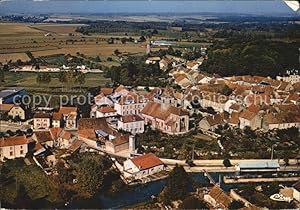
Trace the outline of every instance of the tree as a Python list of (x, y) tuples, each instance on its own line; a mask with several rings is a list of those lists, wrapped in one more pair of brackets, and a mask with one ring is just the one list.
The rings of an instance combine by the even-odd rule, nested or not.
[(119, 50), (117, 48), (114, 52), (115, 55), (118, 56), (121, 54)]
[(189, 176), (182, 166), (180, 166), (176, 165), (169, 175), (166, 186), (162, 193), (163, 195), (162, 199), (165, 204), (167, 204), (174, 200), (183, 199), (188, 193), (188, 189), (190, 177)]
[(158, 34), (158, 30), (156, 29), (155, 28), (152, 32), (153, 36), (155, 34)]
[(42, 77), (41, 73), (37, 73), (36, 82), (40, 85), (42, 82)]
[(286, 155), (283, 160), (284, 160), (285, 166), (289, 166), (289, 159)]
[(3, 69), (4, 73), (5, 71), (9, 71), (9, 67), (8, 64), (4, 64), (3, 67), (2, 71)]
[(185, 198), (179, 206), (179, 209), (207, 209), (207, 206), (205, 202), (194, 196), (190, 196), (186, 198)]
[(24, 132), (19, 129), (17, 131), (16, 129), (16, 134), (17, 136), (21, 136), (24, 135)]
[(230, 96), (233, 91), (233, 90), (226, 85), (225, 85), (221, 92), (220, 93), (226, 96)]
[(42, 79), (43, 79), (43, 83), (44, 81), (47, 85), (48, 84), (51, 82), (51, 75), (48, 73), (44, 73)]
[(31, 206), (32, 200), (29, 195), (28, 195), (24, 186), (22, 185), (24, 184), (20, 184), (17, 191), (17, 195), (14, 201), (15, 208), (22, 209), (30, 208)]
[(80, 85), (80, 91), (81, 89), (82, 84), (86, 83), (85, 82), (85, 74), (81, 72), (77, 75), (76, 79), (76, 83), (77, 81)]
[(232, 165), (229, 159), (225, 159), (223, 160), (223, 164), (227, 169), (227, 167), (231, 167)]
[(78, 183), (82, 191), (87, 193), (91, 196), (92, 196), (101, 188), (103, 180), (104, 174), (104, 167), (101, 158), (98, 156), (84, 156), (77, 166), (76, 171), (76, 172)]
[(0, 71), (0, 83), (5, 82), (5, 78), (4, 71), (2, 68)]
[(125, 44), (127, 40), (128, 39), (124, 37), (122, 38), (121, 39), (122, 44)]
[(228, 208), (229, 209), (240, 209), (244, 207), (244, 206), (243, 202), (234, 200), (233, 203), (232, 201)]
[(33, 130), (30, 128), (29, 127), (26, 131), (27, 136), (28, 135), (32, 135), (33, 134)]
[(145, 42), (146, 40), (147, 39), (143, 36), (142, 36), (139, 38), (140, 42)]
[(67, 85), (69, 88), (73, 85), (74, 81), (74, 76), (72, 71), (67, 71), (65, 74), (65, 81)]
[(101, 60), (99, 56), (96, 56), (95, 59), (96, 62), (101, 62)]

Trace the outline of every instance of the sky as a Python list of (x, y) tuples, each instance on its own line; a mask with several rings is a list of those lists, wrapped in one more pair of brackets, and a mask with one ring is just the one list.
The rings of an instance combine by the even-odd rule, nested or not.
[(82, 13), (86, 14), (125, 13), (200, 13), (236, 13), (245, 14), (268, 15), (278, 16), (284, 14), (295, 14), (283, 1), (279, 0), (198, 0), (191, 1), (187, 0), (155, 0), (149, 1), (137, 0), (133, 1), (121, 0), (105, 0), (101, 1), (93, 0), (88, 1), (84, 0), (29, 0), (0, 0), (0, 15), (11, 13), (36, 14), (54, 13), (59, 14)]

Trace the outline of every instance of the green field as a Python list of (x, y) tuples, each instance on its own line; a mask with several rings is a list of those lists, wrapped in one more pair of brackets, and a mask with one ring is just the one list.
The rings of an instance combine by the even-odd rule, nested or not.
[[(1, 83), (1, 87), (18, 86), (31, 89), (38, 88), (47, 88), (51, 89), (52, 88), (58, 88), (63, 87), (66, 85), (63, 83), (59, 82), (58, 77), (58, 73), (50, 73), (51, 77), (51, 82), (48, 84), (40, 84), (36, 82), (37, 73), (25, 72), (6, 72), (5, 75), (5, 82)], [(101, 86), (105, 85), (108, 82), (110, 82), (110, 79), (104, 78), (103, 74), (99, 73), (88, 73), (84, 75), (86, 75), (85, 82), (82, 86), (82, 88), (85, 88)], [(79, 84), (71, 84), (71, 88), (74, 88), (79, 87)]]

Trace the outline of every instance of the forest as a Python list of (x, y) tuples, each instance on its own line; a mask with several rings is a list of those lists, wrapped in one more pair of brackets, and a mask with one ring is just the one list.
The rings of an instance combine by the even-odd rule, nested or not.
[(245, 35), (234, 36), (224, 41), (216, 42), (212, 48), (208, 50), (208, 59), (203, 64), (200, 69), (209, 73), (215, 73), (221, 76), (241, 75), (245, 75), (252, 74), (250, 75), (270, 76), (274, 77), (284, 73), (289, 69), (299, 68), (299, 51), (300, 41), (295, 41), (287, 42), (265, 39), (261, 36), (249, 35), (243, 34)]

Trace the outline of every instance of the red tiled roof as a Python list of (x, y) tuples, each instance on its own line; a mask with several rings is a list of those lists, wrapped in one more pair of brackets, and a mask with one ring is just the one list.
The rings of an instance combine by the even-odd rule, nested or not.
[(246, 119), (249, 120), (253, 119), (256, 115), (256, 113), (248, 111), (247, 109), (246, 111), (245, 111), (240, 114), (240, 118)]
[(121, 118), (121, 122), (126, 123), (139, 121), (143, 121), (143, 120), (140, 116), (136, 115), (125, 115), (127, 116), (122, 116)]
[(4, 138), (2, 137), (0, 140), (0, 147), (12, 146), (19, 145), (28, 144), (29, 142), (25, 135), (21, 136), (19, 136)]
[(100, 129), (112, 135), (113, 131), (108, 125), (105, 118), (82, 118), (78, 120), (78, 135), (84, 138), (91, 139), (96, 139), (96, 137), (95, 130), (96, 130)]
[(52, 118), (52, 120), (61, 120), (62, 118), (62, 113), (58, 112), (54, 112)]
[(62, 131), (62, 128), (50, 128), (49, 130), (52, 137), (54, 139), (58, 138), (58, 137)]
[(119, 92), (123, 90), (127, 90), (128, 91), (123, 85), (118, 86), (115, 90), (115, 92)]
[(226, 208), (228, 208), (232, 201), (233, 201), (231, 197), (226, 194), (218, 185), (215, 185), (211, 190), (209, 193), (209, 194), (217, 203)]
[(62, 137), (63, 139), (67, 140), (71, 139), (72, 135), (70, 132), (66, 131), (64, 131)]
[(239, 111), (241, 107), (241, 105), (236, 103), (233, 104), (228, 108), (236, 111)]
[(260, 111), (260, 107), (258, 105), (252, 104), (248, 107), (248, 109), (247, 110), (254, 113), (258, 113)]
[(0, 111), (10, 111), (14, 106), (14, 104), (0, 104)]
[(171, 106), (167, 107), (167, 109), (163, 109), (160, 103), (153, 102), (149, 102), (144, 108), (141, 112), (143, 114), (154, 117), (159, 119), (166, 120), (169, 116), (171, 114), (177, 115), (179, 116), (188, 115), (188, 112), (185, 111), (177, 107)]
[(156, 156), (152, 153), (148, 153), (150, 154), (143, 155), (132, 159), (131, 161), (141, 170), (143, 170), (151, 168), (156, 166), (163, 165), (163, 162)]
[(51, 114), (49, 113), (35, 113), (33, 117), (34, 118), (51, 118)]
[(113, 93), (113, 88), (101, 88), (100, 93), (101, 93), (105, 96), (110, 95)]
[(35, 145), (34, 150), (35, 152), (43, 148), (43, 147), (38, 141)]
[(176, 75), (175, 82), (178, 83), (187, 77), (183, 74), (181, 74), (177, 76)]
[(65, 115), (69, 114), (73, 112), (77, 112), (77, 107), (60, 107), (59, 112), (60, 113), (61, 113)]
[(232, 112), (230, 118), (228, 119), (228, 123), (231, 124), (237, 125), (239, 122), (239, 113), (237, 112)]
[(44, 143), (49, 141), (53, 141), (54, 140), (50, 132), (51, 131), (38, 131), (34, 132), (35, 137), (36, 135), (36, 140), (40, 143)]
[(109, 106), (103, 106), (105, 107), (101, 107), (97, 109), (97, 111), (103, 113), (107, 113), (116, 112), (116, 110)]
[(129, 134), (121, 135), (118, 133), (117, 137), (111, 141), (114, 146), (116, 146), (128, 143), (129, 141)]

